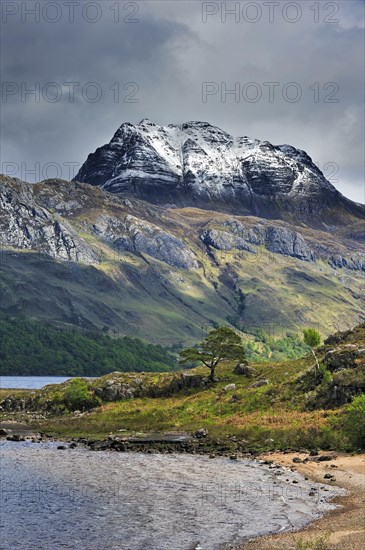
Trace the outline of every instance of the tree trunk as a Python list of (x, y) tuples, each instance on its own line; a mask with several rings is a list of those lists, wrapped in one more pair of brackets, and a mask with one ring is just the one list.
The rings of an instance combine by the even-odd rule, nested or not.
[(320, 368), (318, 360), (315, 353), (313, 349), (311, 350), (316, 362), (317, 370), (318, 371), (319, 371), (319, 367)]
[(215, 376), (214, 378), (215, 372), (215, 366), (211, 366), (210, 369), (210, 374), (209, 379), (211, 382), (215, 382)]

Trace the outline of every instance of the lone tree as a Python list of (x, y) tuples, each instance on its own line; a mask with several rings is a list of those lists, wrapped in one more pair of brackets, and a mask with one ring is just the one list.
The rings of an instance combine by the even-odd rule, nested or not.
[(316, 347), (320, 344), (321, 340), (321, 338), (320, 334), (316, 329), (312, 328), (303, 329), (304, 341), (309, 347), (310, 345), (311, 350), (316, 362), (317, 370), (319, 370), (319, 363), (316, 355), (314, 349)]
[(199, 361), (209, 368), (210, 372), (209, 379), (214, 382), (215, 369), (219, 363), (231, 359), (242, 361), (245, 359), (245, 354), (241, 339), (235, 331), (227, 327), (219, 327), (210, 331), (207, 337), (199, 344), (197, 348), (189, 348), (180, 352), (180, 363), (185, 364), (191, 362)]

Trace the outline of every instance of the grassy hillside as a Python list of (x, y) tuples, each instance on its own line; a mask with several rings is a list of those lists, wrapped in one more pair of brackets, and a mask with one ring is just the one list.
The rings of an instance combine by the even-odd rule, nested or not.
[[(12, 316), (23, 315), (46, 323), (53, 322), (94, 330), (107, 328), (112, 333), (122, 334), (165, 345), (189, 345), (199, 340), (216, 324), (231, 322), (237, 327), (251, 331), (261, 328), (274, 338), (281, 338), (288, 332), (300, 334), (303, 326), (317, 326), (323, 335), (357, 324), (363, 315), (361, 296), (362, 275), (352, 272), (340, 274), (319, 263), (311, 264), (290, 258), (262, 251), (259, 262), (245, 262), (239, 254), (228, 253), (221, 259), (217, 258), (218, 265), (211, 265), (207, 258), (202, 259), (203, 270), (183, 272), (150, 259), (148, 264), (142, 259), (128, 254), (102, 262), (98, 267), (68, 262), (60, 262), (32, 252), (3, 251), (1, 255), (0, 274), (1, 311)], [(245, 309), (239, 313), (238, 288), (245, 296)]]
[[(202, 427), (208, 429), (210, 443), (240, 450), (261, 450), (294, 448), (355, 449), (365, 446), (365, 434), (363, 420), (365, 413), (365, 324), (354, 330), (332, 336), (318, 351), (320, 370), (316, 370), (312, 355), (296, 360), (273, 364), (267, 363), (251, 363), (254, 370), (251, 376), (234, 374), (234, 364), (227, 363), (217, 369), (218, 382), (214, 384), (203, 382), (208, 370), (200, 367), (187, 373), (141, 374), (112, 374), (91, 382), (81, 381), (48, 387), (37, 392), (13, 391), (8, 412), (2, 412), (2, 418), (8, 418), (15, 414), (20, 399), (25, 399), (24, 404), (31, 412), (43, 411), (46, 420), (34, 420), (41, 429), (59, 436), (101, 438), (113, 434), (134, 435), (143, 433), (179, 431), (194, 432)], [(117, 398), (111, 391), (119, 386), (131, 389), (134, 398)], [(10, 394), (8, 390), (1, 390), (1, 399)], [(228, 384), (235, 384), (235, 388), (225, 389)], [(72, 411), (84, 409), (82, 413)]]
[(101, 333), (82, 332), (74, 327), (64, 328), (36, 323), (24, 319), (20, 320), (0, 317), (0, 375), (9, 375), (14, 376), (21, 375), (98, 376), (115, 371), (156, 371), (161, 372), (176, 369), (177, 363), (175, 356), (162, 347), (145, 343), (132, 337), (114, 338)]
[[(334, 269), (322, 259), (312, 262), (273, 252), (262, 246), (255, 246), (255, 253), (238, 250), (223, 250), (209, 249), (201, 242), (201, 235), (206, 229), (222, 230), (227, 219), (239, 221), (248, 229), (262, 222), (258, 218), (233, 216), (191, 208), (179, 209), (164, 209), (135, 200), (127, 202), (85, 184), (76, 185), (60, 180), (51, 180), (32, 187), (36, 200), (47, 210), (54, 221), (66, 227), (96, 253), (101, 263), (89, 265), (78, 262), (57, 260), (35, 250), (3, 245), (0, 255), (0, 311), (12, 316), (22, 315), (47, 323), (52, 322), (89, 329), (106, 329), (111, 334), (123, 334), (166, 346), (174, 345), (182, 347), (197, 342), (216, 324), (232, 323), (236, 327), (251, 331), (261, 328), (271, 337), (282, 338), (289, 332), (299, 334), (304, 326), (315, 326), (325, 335), (357, 324), (364, 319), (362, 297), (363, 274), (359, 271), (343, 268)], [(193, 269), (180, 269), (146, 253), (132, 253), (118, 248), (94, 229), (110, 218), (122, 223), (131, 216), (179, 239), (194, 254), (198, 267)], [(342, 254), (354, 254), (364, 249), (362, 244), (337, 235), (300, 227), (301, 233), (312, 247), (319, 245), (322, 251), (338, 250)], [(283, 222), (271, 221), (276, 228), (284, 226)], [(244, 308), (240, 299), (244, 294)]]

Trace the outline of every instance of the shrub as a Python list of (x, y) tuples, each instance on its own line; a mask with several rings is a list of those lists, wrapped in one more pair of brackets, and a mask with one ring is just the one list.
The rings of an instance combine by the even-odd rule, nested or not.
[(353, 400), (347, 407), (343, 419), (343, 427), (346, 434), (354, 448), (365, 449), (365, 393), (353, 399)]
[(333, 381), (333, 377), (331, 372), (327, 369), (325, 365), (320, 365), (319, 371), (321, 378), (322, 376), (321, 384), (324, 388), (328, 387), (332, 382)]
[(321, 338), (320, 334), (316, 329), (312, 328), (308, 328), (303, 330), (304, 337), (304, 341), (309, 347), (313, 348), (317, 347), (320, 343), (321, 342)]
[(74, 378), (70, 383), (66, 389), (64, 393), (64, 402), (67, 408), (72, 411), (77, 410), (86, 410), (91, 408), (99, 404), (98, 398), (90, 393), (86, 381), (80, 378)]
[(301, 537), (297, 539), (294, 539), (296, 546), (296, 550), (328, 550), (329, 548), (328, 544), (328, 540), (330, 536), (330, 533), (326, 533), (316, 538), (306, 541)]

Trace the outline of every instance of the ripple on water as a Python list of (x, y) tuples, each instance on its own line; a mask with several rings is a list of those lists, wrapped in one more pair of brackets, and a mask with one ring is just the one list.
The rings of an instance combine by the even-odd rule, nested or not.
[(324, 511), (334, 507), (325, 501), (341, 491), (336, 489), (324, 490), (317, 485), (316, 496), (309, 496), (310, 489), (315, 484), (306, 481), (299, 474), (281, 469), (272, 469), (255, 461), (239, 460), (234, 462), (224, 458), (210, 459), (204, 456), (98, 452), (91, 452), (85, 449), (58, 451), (54, 443), (16, 443), (4, 441), (0, 443), (1, 489), (1, 549), (17, 548), (23, 550), (76, 549), (99, 550), (190, 550), (200, 541), (203, 550), (220, 550), (247, 537), (299, 527), (312, 520)]

